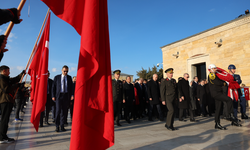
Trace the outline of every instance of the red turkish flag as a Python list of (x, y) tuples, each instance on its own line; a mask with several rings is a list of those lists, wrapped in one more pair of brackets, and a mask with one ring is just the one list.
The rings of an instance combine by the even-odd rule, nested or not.
[(40, 119), (40, 114), (45, 110), (45, 106), (47, 99), (47, 90), (48, 70), (48, 50), (49, 42), (50, 22), (50, 14), (49, 14), (44, 30), (39, 42), (37, 49), (30, 66), (29, 68), (29, 72), (31, 77), (31, 82), (32, 82), (36, 83), (31, 85), (35, 87), (32, 87), (33, 97), (33, 104), (31, 116), (31, 120), (30, 120), (33, 124), (37, 132), (38, 130)]
[(248, 100), (250, 100), (249, 93), (249, 88), (244, 88), (245, 99)]
[(233, 76), (226, 71), (218, 67), (217, 66), (217, 71), (216, 73), (217, 77), (221, 79), (222, 80), (227, 81), (229, 83), (228, 88), (228, 96), (233, 100), (235, 99), (237, 102), (239, 98), (238, 94), (238, 90), (240, 87), (238, 83), (239, 82), (234, 81), (234, 80)]
[(74, 112), (71, 136), (70, 150), (80, 149), (81, 150), (89, 150), (87, 149), (99, 150), (106, 149), (114, 144), (114, 122), (112, 88), (111, 74), (110, 53), (109, 38), (108, 23), (107, 0), (63, 0), (65, 1), (57, 0), (42, 0), (57, 16), (72, 25), (81, 36), (81, 44), (75, 92)]

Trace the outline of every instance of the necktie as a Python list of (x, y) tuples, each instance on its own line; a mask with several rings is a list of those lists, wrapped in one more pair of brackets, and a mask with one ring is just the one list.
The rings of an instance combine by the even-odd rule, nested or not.
[(65, 94), (66, 90), (66, 88), (65, 90), (66, 86), (66, 84), (65, 77), (67, 76), (64, 76), (63, 83), (63, 91)]

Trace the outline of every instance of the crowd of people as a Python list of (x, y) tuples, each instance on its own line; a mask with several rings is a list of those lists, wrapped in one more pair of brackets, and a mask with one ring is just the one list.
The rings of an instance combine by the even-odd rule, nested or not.
[(152, 78), (148, 80), (140, 78), (134, 82), (131, 82), (131, 77), (128, 75), (124, 81), (119, 80), (121, 71), (116, 69), (113, 73), (115, 78), (112, 81), (115, 125), (122, 126), (120, 123), (120, 119), (124, 119), (129, 123), (131, 123), (131, 119), (136, 120), (147, 116), (148, 121), (154, 121), (154, 118), (161, 121), (163, 121), (166, 116), (166, 122), (165, 127), (169, 130), (173, 131), (177, 129), (173, 126), (175, 117), (179, 119), (179, 121), (187, 121), (186, 118), (189, 117), (191, 122), (196, 122), (195, 116), (210, 117), (214, 114), (215, 118), (215, 129), (225, 130), (226, 128), (220, 125), (220, 117), (229, 121), (231, 121), (231, 125), (238, 126), (242, 126), (237, 116), (239, 101), (240, 103), (240, 107), (241, 119), (248, 119), (246, 112), (246, 100), (244, 96), (244, 85), (239, 75), (234, 73), (237, 71), (235, 65), (229, 65), (227, 70), (237, 84), (241, 85), (241, 88), (237, 89), (238, 95), (232, 98), (228, 97), (228, 88), (229, 82), (223, 80), (217, 77), (217, 67), (213, 64), (209, 66), (210, 73), (207, 79), (200, 79), (196, 76), (189, 82), (189, 73), (184, 73), (183, 77), (179, 77), (177, 82), (173, 77), (174, 69), (172, 68), (165, 70), (166, 78), (158, 81), (158, 75), (154, 74)]

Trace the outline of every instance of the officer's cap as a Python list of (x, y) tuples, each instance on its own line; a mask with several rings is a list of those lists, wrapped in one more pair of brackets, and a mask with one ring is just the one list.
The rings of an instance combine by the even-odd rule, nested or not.
[(175, 69), (171, 68), (167, 68), (169, 69), (165, 70), (165, 73), (174, 73), (173, 70)]
[(117, 70), (113, 71), (113, 74), (120, 74), (121, 72), (121, 70)]

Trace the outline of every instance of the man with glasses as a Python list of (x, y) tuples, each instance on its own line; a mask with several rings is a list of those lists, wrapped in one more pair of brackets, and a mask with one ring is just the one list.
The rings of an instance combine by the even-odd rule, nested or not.
[(179, 121), (184, 121), (183, 116), (184, 109), (187, 109), (189, 111), (190, 119), (191, 122), (195, 122), (195, 121), (192, 110), (191, 103), (189, 83), (188, 78), (189, 78), (189, 74), (187, 73), (185, 73), (183, 77), (183, 79), (178, 82), (178, 91), (179, 95), (178, 93), (179, 107)]
[(60, 74), (54, 77), (54, 80), (52, 90), (52, 100), (55, 101), (56, 105), (56, 116), (55, 120), (56, 128), (55, 132), (59, 132), (59, 126), (61, 127), (61, 131), (66, 131), (66, 129), (64, 127), (65, 120), (67, 119), (68, 112), (68, 108), (70, 104), (70, 100), (73, 100), (73, 85), (71, 76), (68, 75), (68, 66), (64, 65), (62, 69), (62, 74)]

